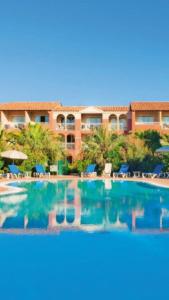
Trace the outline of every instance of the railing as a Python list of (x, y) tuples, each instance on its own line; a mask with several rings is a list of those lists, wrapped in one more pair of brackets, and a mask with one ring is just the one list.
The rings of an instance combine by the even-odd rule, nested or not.
[(169, 131), (169, 122), (164, 123), (156, 122), (135, 122), (136, 125), (151, 125), (149, 126), (157, 125), (161, 127), (162, 129), (166, 129), (167, 130), (168, 129)]
[(119, 122), (119, 129), (125, 131), (128, 129), (127, 125), (123, 124), (120, 124)]
[(66, 148), (70, 150), (75, 149), (75, 143), (71, 142), (70, 143), (66, 143)]
[(75, 130), (75, 125), (73, 122), (72, 124), (68, 123), (56, 123), (56, 130)]
[(68, 142), (62, 142), (61, 145), (63, 149), (69, 149), (70, 150), (75, 149), (75, 143), (71, 142), (67, 143)]
[(59, 130), (65, 130), (65, 124), (63, 123), (64, 124), (60, 123), (57, 123), (56, 125), (56, 129)]
[(110, 123), (109, 125), (109, 129), (112, 130), (118, 131), (117, 130), (117, 123)]
[(81, 129), (84, 130), (89, 130), (97, 128), (101, 126), (101, 123), (82, 123), (81, 125)]
[(117, 131), (119, 127), (119, 131), (120, 130), (126, 131), (128, 129), (127, 125), (122, 124), (118, 123), (120, 124), (116, 123), (117, 124), (113, 123), (115, 124), (109, 124), (109, 129), (112, 130)]
[(134, 123), (137, 125), (158, 125), (161, 123), (159, 122), (153, 122), (155, 121), (151, 122), (146, 121), (148, 122), (143, 121), (145, 122), (137, 121)]
[(169, 131), (169, 123), (162, 123), (162, 128), (164, 129), (168, 129)]
[(73, 124), (67, 124), (66, 127), (67, 130), (75, 130), (75, 124), (71, 123)]
[(4, 124), (4, 128), (7, 129), (15, 128), (18, 129), (23, 129), (26, 125), (26, 123), (20, 123), (22, 122), (17, 123), (15, 122), (12, 122)]

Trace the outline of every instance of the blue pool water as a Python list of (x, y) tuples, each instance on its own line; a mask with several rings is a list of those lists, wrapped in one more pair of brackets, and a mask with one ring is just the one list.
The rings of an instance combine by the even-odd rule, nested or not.
[(169, 256), (169, 190), (142, 183), (126, 182), (114, 182), (108, 180), (104, 181), (59, 181), (55, 183), (42, 182), (22, 183), (14, 184), (25, 189), (17, 195), (0, 197), (0, 291), (1, 299), (34, 299), (131, 299), (169, 299), (168, 290)]

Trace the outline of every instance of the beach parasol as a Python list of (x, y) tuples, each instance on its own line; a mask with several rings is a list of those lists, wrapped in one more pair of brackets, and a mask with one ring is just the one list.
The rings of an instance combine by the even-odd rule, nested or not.
[(169, 151), (169, 146), (163, 146), (159, 148), (156, 150), (156, 153), (168, 153)]
[(26, 160), (28, 158), (27, 155), (22, 152), (14, 150), (9, 150), (7, 151), (1, 152), (1, 157), (6, 158), (13, 160), (14, 163), (14, 160)]

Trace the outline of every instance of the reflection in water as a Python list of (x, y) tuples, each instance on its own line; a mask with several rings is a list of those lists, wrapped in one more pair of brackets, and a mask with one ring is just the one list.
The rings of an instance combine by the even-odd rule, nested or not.
[(110, 179), (103, 180), (65, 180), (52, 183), (43, 181), (26, 183), (22, 182), (16, 186), (26, 188), (26, 192), (13, 195), (4, 196), (0, 197), (0, 226), (1, 230), (13, 229), (32, 230), (36, 229), (41, 230), (78, 230), (92, 232), (99, 231), (126, 230), (142, 232), (143, 231), (149, 232), (156, 231), (160, 232), (169, 230), (169, 189), (161, 188), (155, 186), (142, 183), (132, 182), (114, 182)]
[(18, 194), (14, 195), (10, 194), (11, 195), (5, 195), (0, 197), (0, 202), (8, 203), (9, 204), (11, 203), (16, 204), (23, 201), (27, 199), (27, 194)]

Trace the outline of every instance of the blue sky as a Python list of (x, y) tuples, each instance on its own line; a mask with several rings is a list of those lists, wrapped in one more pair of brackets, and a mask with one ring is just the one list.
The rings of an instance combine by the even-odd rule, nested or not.
[(103, 105), (126, 104), (134, 100), (169, 100), (169, 0), (90, 0), (59, 0), (0, 0), (0, 101), (46, 101), (59, 99), (64, 105)]

